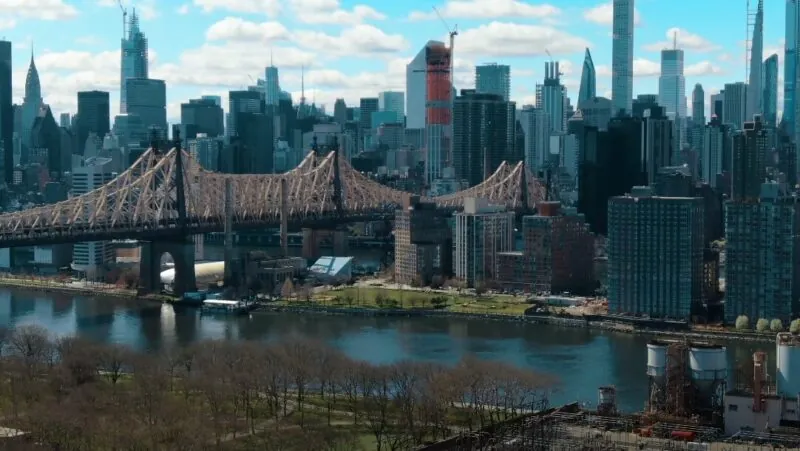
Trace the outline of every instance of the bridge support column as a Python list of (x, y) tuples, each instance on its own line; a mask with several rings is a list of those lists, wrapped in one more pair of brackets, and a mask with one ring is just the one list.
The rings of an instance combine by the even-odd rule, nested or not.
[(320, 251), (320, 238), (317, 230), (309, 228), (303, 228), (302, 231), (303, 237), (302, 246), (302, 257), (308, 260), (316, 260), (321, 256)]
[(174, 262), (175, 276), (172, 286), (174, 294), (179, 295), (196, 290), (195, 265), (195, 254), (194, 245), (191, 239), (188, 237), (183, 239), (143, 242), (140, 263), (140, 275), (139, 288), (140, 292), (151, 293), (161, 291), (162, 287), (160, 278), (161, 270), (161, 258), (164, 253), (169, 253), (172, 257)]
[(342, 229), (338, 229), (332, 232), (333, 256), (339, 257), (343, 257), (347, 256), (349, 252), (348, 231)]

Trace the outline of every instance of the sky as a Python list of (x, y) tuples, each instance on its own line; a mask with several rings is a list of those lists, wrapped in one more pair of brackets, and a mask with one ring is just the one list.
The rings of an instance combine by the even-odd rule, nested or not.
[[(150, 76), (167, 82), (168, 119), (172, 124), (180, 121), (180, 103), (204, 95), (221, 95), (227, 107), (227, 92), (255, 84), (271, 61), (279, 68), (281, 88), (292, 93), (296, 102), (301, 94), (301, 67), (305, 67), (305, 97), (331, 112), (336, 97), (356, 106), (360, 97), (374, 97), (382, 90), (405, 90), (405, 66), (429, 39), (447, 41), (449, 29), (458, 29), (455, 45), (455, 86), (459, 89), (474, 87), (474, 65), (492, 62), (511, 65), (511, 98), (519, 104), (534, 104), (535, 84), (542, 81), (548, 51), (560, 64), (564, 83), (575, 104), (585, 47), (590, 49), (596, 67), (598, 95), (610, 97), (611, 31), (612, 7), (608, 0), (120, 0), (130, 12), (135, 6), (150, 47)], [(21, 103), (26, 73), (32, 50), (39, 70), (44, 100), (56, 114), (76, 111), (77, 91), (98, 89), (111, 92), (112, 115), (118, 112), (122, 13), (118, 0), (0, 0), (0, 37), (13, 42), (13, 89), (15, 102)], [(747, 0), (636, 0), (636, 22), (634, 41), (634, 94), (657, 92), (661, 48), (672, 48), (672, 38), (677, 28), (677, 46), (685, 50), (686, 93), (689, 97), (696, 82), (703, 85), (707, 97), (719, 91), (725, 83), (745, 81), (745, 46), (747, 23)], [(782, 108), (783, 61), (785, 2), (780, 0), (765, 1), (764, 59), (777, 52), (779, 59), (779, 112)]]

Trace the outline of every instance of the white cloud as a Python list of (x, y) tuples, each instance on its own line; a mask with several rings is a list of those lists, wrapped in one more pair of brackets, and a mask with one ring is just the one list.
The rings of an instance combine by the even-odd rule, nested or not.
[(359, 56), (379, 54), (389, 54), (403, 51), (410, 45), (405, 37), (399, 34), (388, 34), (376, 27), (366, 24), (360, 24), (343, 29), (339, 35), (330, 35), (319, 31), (303, 30), (293, 33), (292, 40), (298, 46), (330, 56)]
[(633, 68), (634, 76), (647, 77), (652, 76), (656, 76), (660, 74), (660, 65), (659, 63), (642, 58), (635, 58), (633, 62)]
[(361, 23), (367, 20), (383, 20), (387, 16), (366, 5), (355, 5), (352, 10), (348, 10), (342, 9), (339, 0), (289, 0), (297, 20), (301, 22), (309, 24), (324, 24), (353, 25)]
[(709, 61), (702, 61), (685, 67), (684, 72), (685, 76), (698, 76), (721, 75), (725, 73), (723, 69), (715, 65)]
[[(516, 0), (449, 0), (439, 11), (442, 16), (446, 18), (482, 19), (513, 18), (546, 18), (560, 14), (562, 10), (549, 4), (534, 5), (526, 1)], [(422, 20), (432, 20), (437, 18), (436, 11), (412, 11), (408, 18), (413, 21)]]
[(212, 41), (241, 41), (258, 42), (283, 40), (289, 38), (289, 32), (283, 25), (278, 22), (273, 21), (261, 23), (250, 22), (237, 17), (226, 17), (210, 26), (206, 32), (206, 39)]
[(135, 9), (138, 16), (144, 20), (151, 20), (157, 18), (160, 14), (156, 7), (156, 0), (141, 0), (137, 1), (131, 0), (97, 0), (98, 6), (113, 8), (118, 8), (121, 2), (123, 7), (129, 10)]
[(189, 13), (190, 9), (190, 5), (186, 4), (184, 4), (177, 8), (176, 12), (181, 15), (185, 15)]
[[(613, 22), (613, 5), (610, 1), (588, 9), (583, 12), (584, 20), (601, 25), (611, 26)], [(638, 9), (634, 8), (634, 25), (638, 27), (641, 23), (641, 16)]]
[(597, 76), (601, 76), (602, 77), (607, 76), (611, 76), (611, 69), (609, 66), (605, 65), (597, 65), (599, 66), (595, 66), (595, 72)]
[(73, 6), (63, 0), (4, 0), (0, 2), (0, 15), (7, 19), (15, 17), (53, 21), (69, 19), (73, 18), (78, 15), (78, 10)]
[(252, 14), (264, 14), (270, 17), (276, 16), (280, 13), (281, 9), (282, 0), (193, 0), (193, 4), (197, 7), (201, 8), (203, 12), (208, 13), (219, 10), (237, 13)]
[(585, 47), (589, 46), (589, 42), (584, 39), (550, 27), (537, 25), (527, 25), (495, 21), (490, 23), (466, 30), (461, 33), (456, 44), (456, 52), (464, 52), (469, 55), (492, 56), (540, 56), (546, 54), (545, 49), (549, 50), (552, 54), (566, 54), (582, 51)]
[(667, 30), (666, 35), (666, 40), (646, 45), (644, 48), (649, 51), (657, 52), (663, 49), (670, 49), (677, 44), (677, 48), (682, 49), (691, 50), (697, 52), (707, 52), (719, 50), (721, 47), (711, 42), (699, 35), (690, 32), (684, 29), (674, 27)]
[(0, 18), (0, 30), (5, 30), (14, 28), (16, 25), (16, 20), (9, 18)]

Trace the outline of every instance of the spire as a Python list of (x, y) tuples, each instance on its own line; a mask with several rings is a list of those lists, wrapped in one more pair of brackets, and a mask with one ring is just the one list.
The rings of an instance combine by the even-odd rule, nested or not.
[(301, 66), (301, 102), (300, 100), (301, 105), (304, 105), (306, 100), (304, 92), (304, 66)]
[(273, 50), (274, 49), (270, 48), (270, 67), (274, 67), (273, 60)]
[(41, 103), (41, 86), (38, 71), (35, 65), (33, 49), (33, 44), (31, 50), (31, 58), (26, 76), (25, 91), (24, 98), (25, 102), (30, 102)]

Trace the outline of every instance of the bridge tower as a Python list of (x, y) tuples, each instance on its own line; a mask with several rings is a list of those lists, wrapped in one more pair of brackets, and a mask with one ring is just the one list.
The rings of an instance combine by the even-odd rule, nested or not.
[(179, 130), (173, 129), (175, 157), (174, 178), (172, 182), (175, 198), (175, 207), (177, 211), (177, 226), (173, 234), (165, 237), (142, 243), (142, 249), (140, 261), (140, 292), (158, 292), (161, 288), (161, 258), (164, 253), (168, 253), (173, 257), (175, 271), (173, 283), (173, 292), (178, 295), (196, 290), (195, 265), (195, 253), (193, 241), (187, 230), (186, 197), (184, 181), (184, 173), (183, 158)]
[[(321, 256), (320, 245), (324, 240), (328, 239), (332, 249), (331, 256), (346, 256), (348, 252), (348, 231), (346, 227), (342, 226), (338, 226), (333, 229), (324, 229), (320, 230), (309, 228), (303, 228), (303, 257), (310, 260), (315, 260)], [(334, 221), (341, 219), (345, 216), (343, 189), (341, 178), (341, 173), (340, 150), (338, 142), (338, 138), (334, 136), (331, 150), (333, 152), (333, 177), (331, 181), (332, 189), (332, 200), (335, 208), (334, 217)], [(315, 139), (312, 149), (317, 149), (317, 144)]]

